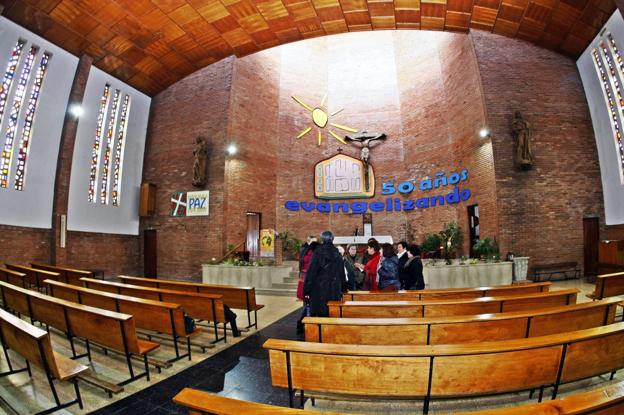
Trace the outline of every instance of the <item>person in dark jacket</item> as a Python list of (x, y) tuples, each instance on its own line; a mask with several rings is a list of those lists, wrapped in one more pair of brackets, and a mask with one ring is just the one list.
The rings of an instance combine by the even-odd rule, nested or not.
[(338, 244), (337, 248), (344, 261), (345, 274), (345, 278), (342, 285), (342, 291), (346, 293), (346, 292), (355, 290), (356, 284), (355, 270), (351, 262), (347, 258), (348, 254), (346, 252), (343, 246), (339, 245)]
[(311, 316), (317, 316), (321, 317), (328, 316), (328, 310), (327, 301), (340, 300), (342, 295), (342, 282), (345, 277), (344, 263), (342, 258), (337, 249), (333, 244), (334, 235), (329, 231), (324, 231), (321, 235), (321, 245), (317, 247), (308, 269), (304, 286), (304, 295), (309, 297)]
[(387, 242), (382, 245), (382, 255), (377, 272), (379, 278), (378, 283), (378, 288), (381, 290), (400, 290), (398, 259), (399, 258), (395, 255), (393, 246)]
[(398, 264), (399, 270), (401, 270), (408, 259), (407, 252), (408, 247), (408, 243), (405, 241), (401, 241), (397, 243), (396, 251), (398, 259)]
[(420, 259), (420, 248), (416, 245), (409, 245), (407, 254), (408, 259), (404, 266), (400, 270), (400, 274), (401, 288), (411, 290), (420, 290), (425, 288), (423, 273), (423, 265)]

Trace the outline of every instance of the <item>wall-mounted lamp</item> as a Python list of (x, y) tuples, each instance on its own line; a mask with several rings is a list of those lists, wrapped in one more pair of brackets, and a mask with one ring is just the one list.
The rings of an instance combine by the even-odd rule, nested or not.
[(479, 133), (480, 137), (483, 138), (487, 138), (491, 136), (491, 134), (490, 130), (486, 128), (482, 128)]
[(74, 117), (78, 118), (84, 114), (84, 110), (81, 105), (77, 104), (73, 104), (69, 107), (69, 111)]
[(234, 156), (237, 153), (238, 149), (236, 145), (234, 144), (229, 144), (226, 149), (226, 153), (230, 156)]

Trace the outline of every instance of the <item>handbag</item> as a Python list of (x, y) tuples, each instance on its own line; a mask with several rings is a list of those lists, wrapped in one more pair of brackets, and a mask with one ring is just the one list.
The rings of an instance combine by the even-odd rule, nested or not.
[(307, 317), (311, 317), (311, 308), (309, 295), (304, 298), (304, 316)]
[(188, 334), (192, 333), (196, 328), (196, 324), (193, 318), (186, 314), (184, 314), (184, 322), (185, 332)]

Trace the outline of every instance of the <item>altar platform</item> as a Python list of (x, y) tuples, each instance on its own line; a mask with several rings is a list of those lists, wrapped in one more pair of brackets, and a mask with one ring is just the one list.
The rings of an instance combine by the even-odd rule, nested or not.
[(453, 260), (452, 265), (446, 265), (443, 260), (436, 260), (435, 266), (430, 264), (434, 261), (430, 259), (424, 259), (423, 275), (427, 289), (457, 288), (487, 286), (506, 285), (512, 284), (512, 276), (513, 262), (480, 262), (476, 264), (459, 264), (459, 260)]

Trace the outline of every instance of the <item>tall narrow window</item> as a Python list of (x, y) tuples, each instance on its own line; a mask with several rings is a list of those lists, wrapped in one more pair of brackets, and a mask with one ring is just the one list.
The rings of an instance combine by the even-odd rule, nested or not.
[(39, 48), (32, 46), (26, 58), (26, 61), (22, 70), (8, 120), (7, 130), (5, 136), (2, 158), (0, 161), (0, 187), (7, 188), (9, 183), (9, 172), (11, 167), (13, 148), (13, 144), (17, 128), (20, 113), (23, 103), (34, 60)]
[(119, 105), (120, 90), (116, 89), (114, 95), (111, 110), (109, 117), (107, 133), (107, 141), (104, 155), (102, 173), (102, 180), (100, 190), (100, 204), (108, 204), (109, 176), (110, 159), (111, 157), (115, 131), (117, 122)]
[(112, 203), (114, 206), (118, 206), (120, 198), (123, 163), (123, 159), (125, 148), (125, 142), (127, 126), (127, 121), (130, 103), (130, 98), (128, 94), (126, 94), (123, 101), (119, 122), (119, 127), (118, 127), (116, 148), (114, 166), (114, 178), (112, 194)]
[(107, 112), (110, 92), (110, 85), (106, 84), (100, 100), (100, 105), (95, 136), (92, 151), (89, 186), (88, 199), (89, 202), (95, 203), (95, 192), (100, 160), (100, 148), (102, 140), (102, 135)]
[(39, 100), (40, 93), (45, 77), (50, 57), (49, 53), (44, 53), (35, 76), (35, 80), (33, 85), (28, 104), (18, 151), (17, 166), (15, 181), (15, 190), (21, 191), (24, 187), (26, 167), (32, 134), (33, 124)]
[(0, 88), (0, 120), (1, 120), (5, 110), (8, 97), (15, 75), (21, 54), (25, 45), (25, 41), (20, 39), (17, 43), (12, 50), (11, 55)]

